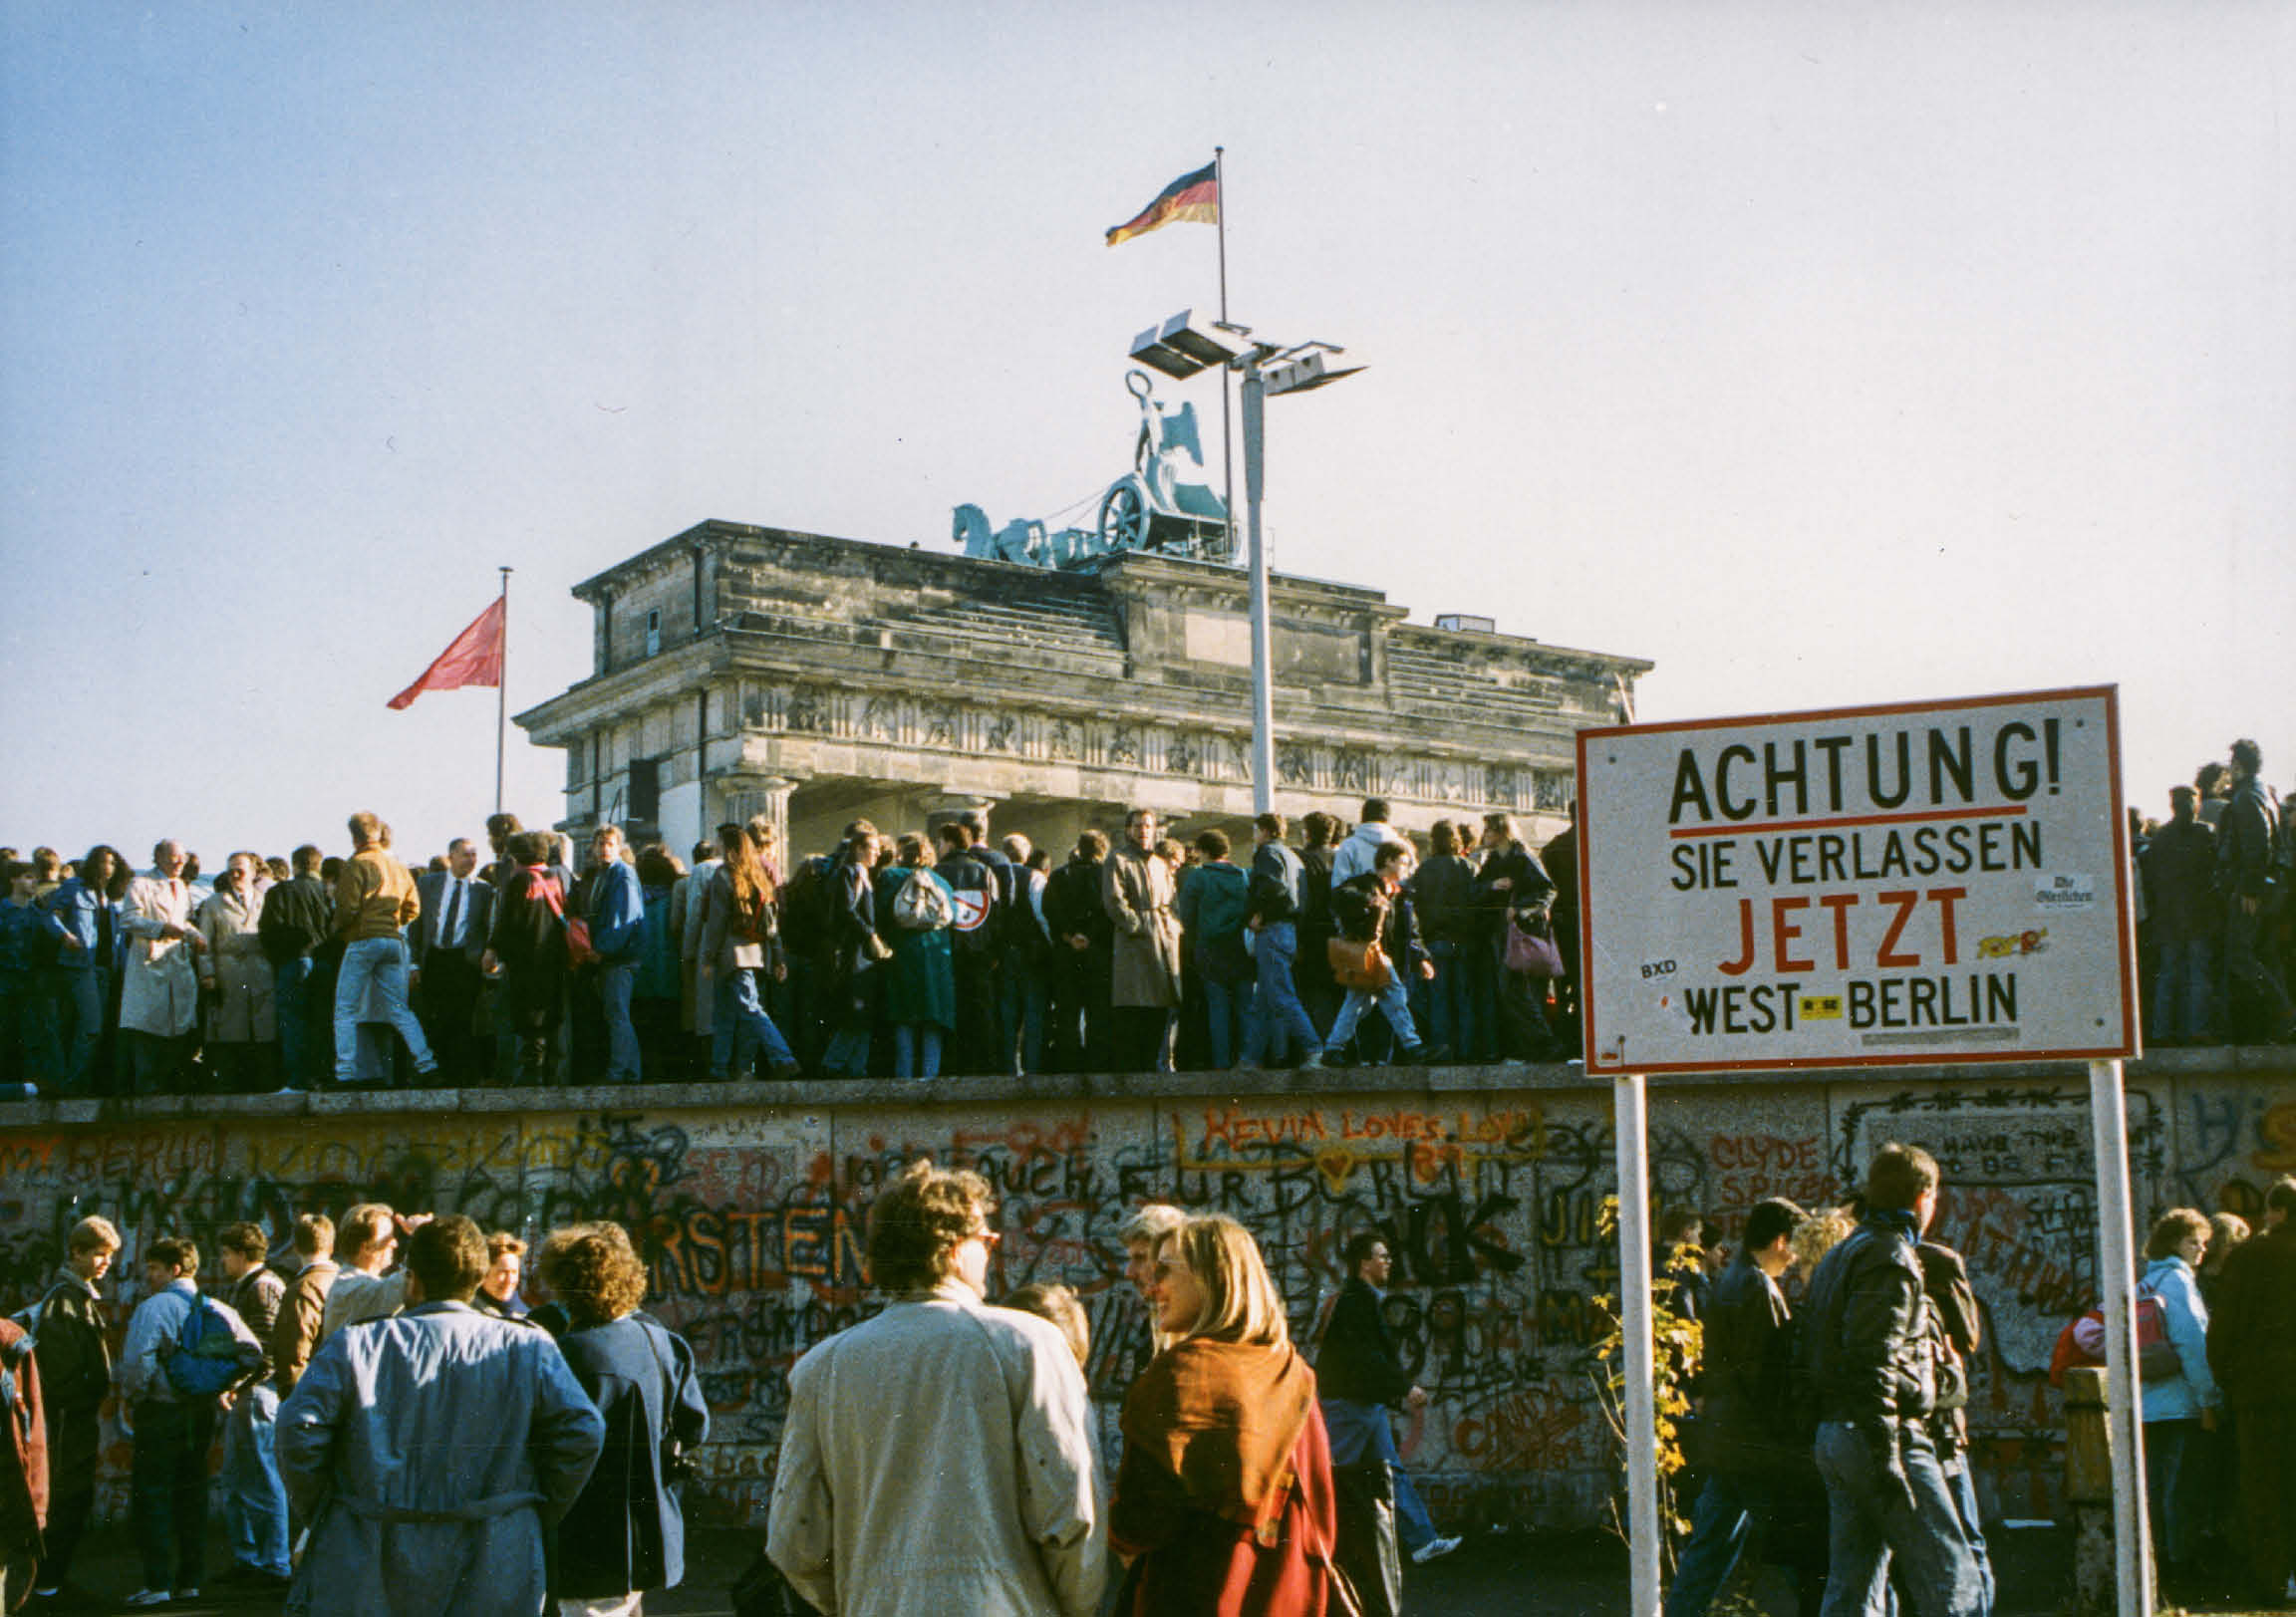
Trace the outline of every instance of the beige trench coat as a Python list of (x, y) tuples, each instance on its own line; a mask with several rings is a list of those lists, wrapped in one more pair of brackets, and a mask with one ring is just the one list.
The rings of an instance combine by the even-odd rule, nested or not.
[(276, 1035), (271, 964), (261, 948), (257, 927), (262, 905), (261, 886), (251, 900), (218, 890), (199, 909), (199, 929), (207, 943), (207, 952), (200, 962), (201, 973), (215, 984), (207, 1037), (217, 1043), (270, 1042)]
[(1109, 855), (1103, 866), (1103, 904), (1114, 928), (1110, 1002), (1114, 1006), (1173, 1008), (1181, 1003), (1181, 929), (1173, 907), (1177, 885), (1166, 862), (1125, 842)]
[(122, 1030), (170, 1037), (191, 1033), (196, 1023), (199, 996), (193, 946), (187, 939), (162, 939), (159, 934), (168, 924), (190, 930), (192, 891), (186, 883), (157, 876), (139, 876), (131, 882), (122, 903), (121, 928), (127, 939), (120, 1019)]

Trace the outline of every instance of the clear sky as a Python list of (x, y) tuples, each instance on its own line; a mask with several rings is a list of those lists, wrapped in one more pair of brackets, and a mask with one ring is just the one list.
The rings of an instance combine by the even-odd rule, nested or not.
[[(588, 672), (589, 619), (567, 586), (707, 517), (947, 549), (952, 505), (978, 500), (996, 521), (1052, 514), (1126, 470), (1137, 411), (1121, 387), (1132, 332), (1218, 294), (1214, 230), (1180, 224), (1109, 250), (1101, 234), (1226, 143), (1231, 313), (1276, 337), (1341, 342), (1367, 374), (1270, 406), (1269, 526), (1278, 568), (1379, 587), (1418, 617), (1475, 610), (1514, 634), (1654, 659), (1641, 716), (1668, 718), (2118, 681), (2131, 800), (2163, 813), (2165, 788), (2241, 733), (2261, 738), (2270, 780), (2296, 780), (2296, 277), (2289, 125), (2295, 5), (1999, 0), (1160, 4), (407, 3), (388, 6), (0, 2), (0, 536), (13, 589), (0, 651), (17, 735), (0, 793), (0, 842), (147, 846), (173, 832), (217, 864), (232, 846), (340, 845), (350, 808), (382, 812), (412, 858), (476, 827), (492, 800), (494, 693), (467, 689), (385, 709), (514, 569), (509, 700), (531, 706)], [(560, 814), (561, 756), (512, 743), (509, 804), (534, 822)], [(1186, 385), (1214, 426), (1217, 383)]]

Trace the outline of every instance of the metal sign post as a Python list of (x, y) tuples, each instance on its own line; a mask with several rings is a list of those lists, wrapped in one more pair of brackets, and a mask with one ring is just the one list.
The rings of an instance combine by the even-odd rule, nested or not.
[(1858, 1069), (2011, 1061), (2086, 1060), (2091, 1070), (2119, 1539), (2122, 1617), (2151, 1614), (2135, 1364), (2132, 1219), (2120, 1059), (2138, 1052), (2127, 824), (2121, 806), (2116, 689), (2109, 686), (1588, 730), (1578, 735), (1582, 1017), (1586, 1073), (1614, 1079), (1633, 1614), (1657, 1612), (1661, 1532), (1657, 1502), (1644, 1092), (1647, 1073)]
[(1647, 1158), (1645, 1078), (1637, 1072), (1617, 1076), (1613, 1083), (1624, 1387), (1621, 1402), (1627, 1465), (1627, 1532), (1630, 1557), (1630, 1617), (1657, 1617), (1660, 1609), (1660, 1549), (1663, 1531), (1658, 1512), (1658, 1477), (1655, 1435), (1655, 1366)]

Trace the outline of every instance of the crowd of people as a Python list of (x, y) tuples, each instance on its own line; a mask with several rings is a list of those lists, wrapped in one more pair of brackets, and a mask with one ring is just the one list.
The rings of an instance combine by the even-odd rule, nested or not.
[(74, 862), (0, 849), (11, 897), (0, 918), (0, 1080), (69, 1095), (676, 1081), (740, 1077), (1017, 1075), (1055, 1072), (1558, 1059), (1573, 1048), (1576, 860), (1566, 831), (1540, 859), (1505, 814), (1434, 826), (1425, 858), (1372, 798), (1351, 830), (1311, 813), (1295, 849), (1282, 815), (1260, 816), (1248, 851), (1215, 828), (1181, 846), (1147, 809), (1127, 815), (1119, 842), (1086, 829), (1061, 864), (1017, 834), (993, 842), (978, 812), (896, 837), (854, 820), (828, 853), (789, 859), (766, 819), (723, 825), (690, 857), (599, 827), (579, 861), (572, 839), (499, 813), (486, 821), (487, 850), (459, 837), (417, 875), (397, 860), (389, 826), (370, 813), (352, 816), (347, 858), (305, 844), (285, 859), (235, 852), (203, 892), (196, 859), (170, 839), (141, 875), (108, 844)]
[[(1507, 814), (1433, 824), (1422, 845), (1393, 826), (1384, 800), (1365, 799), (1352, 829), (1320, 811), (1303, 817), (1296, 847), (1283, 815), (1260, 815), (1246, 850), (1215, 828), (1181, 843), (1145, 808), (1126, 815), (1119, 838), (1088, 828), (1062, 859), (1017, 834), (993, 839), (977, 810), (898, 836), (856, 819), (828, 851), (793, 857), (764, 817), (725, 826), (686, 855), (600, 826), (579, 853), (572, 838), (497, 813), (486, 822), (487, 851), (460, 837), (414, 875), (392, 854), (390, 828), (371, 813), (352, 817), (348, 857), (305, 844), (285, 859), (235, 851), (209, 886), (181, 844), (163, 840), (141, 875), (109, 844), (67, 863), (51, 848), (0, 853), (0, 1081), (67, 1095), (825, 1076), (935, 1076), (1567, 1059), (1578, 1047), (1578, 925), (1575, 826), (1534, 851)], [(2296, 835), (2261, 775), (2261, 751), (2245, 738), (2172, 793), (2165, 824), (2131, 813), (2147, 1044), (2296, 1041)]]
[(2227, 761), (2210, 761), (2197, 771), (2192, 785), (2170, 788), (2170, 818), (2161, 823), (2131, 810), (2132, 850), (2138, 871), (2137, 916), (2141, 981), (2148, 985), (2146, 1043), (2152, 1047), (2187, 1044), (2296, 1042), (2296, 792), (2278, 800), (2261, 778), (2262, 756), (2256, 741), (2243, 738), (2232, 743)]
[[(0, 1332), (0, 1603), (75, 1604), (72, 1570), (95, 1498), (102, 1407), (115, 1396), (133, 1446), (132, 1513), (145, 1608), (194, 1599), (204, 1584), (210, 1465), (218, 1440), (232, 1582), (283, 1593), (290, 1611), (629, 1617), (685, 1572), (683, 1490), (710, 1423), (691, 1348), (644, 1310), (647, 1272), (624, 1227), (596, 1221), (553, 1230), (527, 1266), (516, 1236), (373, 1204), (297, 1218), (281, 1252), (250, 1222), (219, 1232), (221, 1279), (201, 1287), (201, 1252), (187, 1237), (153, 1239), (117, 1357), (106, 1283), (122, 1239), (101, 1215), (75, 1224), (52, 1284)], [(1066, 1286), (1031, 1284), (991, 1303), (999, 1206), (980, 1175), (918, 1161), (869, 1209), (866, 1256), (880, 1311), (810, 1347), (790, 1370), (759, 1576), (824, 1613), (929, 1611), (1290, 1617), (1397, 1609), (1405, 1566), (1452, 1552), (1403, 1471), (1392, 1423), (1426, 1407), (1385, 1324), (1386, 1239), (1367, 1229), (1344, 1245), (1342, 1286), (1315, 1311), (1292, 1307), (1242, 1224), (1150, 1203), (1120, 1228), (1152, 1355), (1121, 1395), (1121, 1455), (1109, 1482), (1084, 1374), (1093, 1356), (1084, 1309)], [(1964, 1415), (1983, 1322), (1966, 1264), (1927, 1232), (1944, 1186), (1929, 1152), (1892, 1143), (1877, 1150), (1851, 1205), (1813, 1213), (1777, 1198), (1754, 1207), (1729, 1259), (1695, 1213), (1662, 1219), (1665, 1306), (1701, 1325), (1693, 1521), (1665, 1602), (1666, 1617), (1701, 1617), (1750, 1558), (1790, 1572), (1803, 1613), (1984, 1617), (1996, 1608)], [(2260, 1229), (2176, 1208), (2156, 1218), (2139, 1290), (2142, 1394), (2152, 1532), (2172, 1594), (2242, 1571), (2267, 1606), (2296, 1596), (2296, 1178), (2268, 1190)]]
[(0, 1607), (93, 1608), (72, 1574), (95, 1503), (103, 1405), (115, 1395), (133, 1447), (130, 1507), (143, 1584), (124, 1604), (140, 1609), (197, 1600), (205, 1583), (211, 1467), (220, 1479), (232, 1563), (217, 1582), (283, 1594), (289, 1611), (391, 1615), (439, 1610), (514, 1617), (617, 1617), (638, 1612), (643, 1591), (675, 1585), (683, 1574), (682, 1482), (709, 1424), (690, 1346), (643, 1311), (646, 1273), (625, 1229), (609, 1222), (553, 1230), (524, 1274), (524, 1243), (505, 1232), (486, 1238), (467, 1217), (407, 1214), (369, 1203), (348, 1210), (340, 1229), (324, 1214), (301, 1215), (279, 1255), (260, 1226), (237, 1222), (220, 1231), (221, 1284), (200, 1285), (202, 1255), (193, 1239), (164, 1235), (144, 1247), (142, 1289), (115, 1359), (104, 1283), (123, 1243), (109, 1219), (90, 1215), (69, 1231), (65, 1260), (40, 1299), (0, 1329), (14, 1448), (1, 1451), (0, 1507)]
[[(1701, 1324), (1693, 1521), (1664, 1605), (1665, 1617), (1703, 1617), (1749, 1554), (1791, 1573), (1804, 1617), (1907, 1611), (1926, 1617), (1991, 1617), (1997, 1592), (1974, 1483), (1967, 1419), (1971, 1367), (1983, 1344), (1983, 1317), (1963, 1258), (1928, 1233), (1943, 1186), (1936, 1161), (1921, 1148), (1890, 1144), (1874, 1155), (1861, 1193), (1848, 1207), (1811, 1213), (1777, 1198), (1754, 1207), (1726, 1266), (1700, 1256), (1702, 1218), (1682, 1216), (1663, 1249), (1669, 1306)], [(2173, 1208), (2155, 1218), (2138, 1285), (2140, 1340), (2148, 1344), (2138, 1366), (2151, 1531), (2164, 1589), (2172, 1599), (2245, 1594), (2269, 1608), (2296, 1603), (2296, 1179), (2282, 1179), (2269, 1189), (2255, 1239), (2238, 1216)], [(2102, 1350), (2102, 1323), (2094, 1312), (2065, 1333), (2094, 1326)]]

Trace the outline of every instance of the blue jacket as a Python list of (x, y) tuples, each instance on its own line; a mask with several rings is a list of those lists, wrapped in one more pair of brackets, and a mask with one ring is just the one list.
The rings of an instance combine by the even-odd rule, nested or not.
[(2206, 1340), (2209, 1317), (2189, 1266), (2179, 1254), (2150, 1261), (2139, 1290), (2158, 1296), (2163, 1306), (2168, 1339), (2178, 1355), (2182, 1373), (2166, 1380), (2147, 1381), (2142, 1388), (2142, 1419), (2148, 1422), (2198, 1418), (2203, 1409), (2220, 1407), (2223, 1398), (2209, 1371)]
[(82, 948), (60, 948), (57, 964), (76, 969), (115, 968), (121, 940), (117, 903), (76, 876), (62, 883), (40, 903), (42, 908), (54, 919), (60, 933), (67, 933), (81, 941)]
[(637, 963), (641, 950), (645, 909), (641, 884), (634, 866), (618, 860), (603, 867), (592, 878), (588, 896), (588, 916), (592, 944), (605, 964), (613, 965)]
[(35, 903), (21, 906), (0, 896), (0, 973), (25, 974), (56, 963), (64, 929), (60, 923)]

